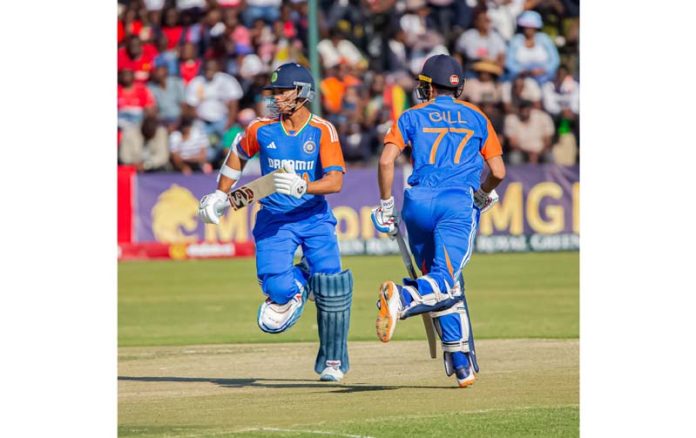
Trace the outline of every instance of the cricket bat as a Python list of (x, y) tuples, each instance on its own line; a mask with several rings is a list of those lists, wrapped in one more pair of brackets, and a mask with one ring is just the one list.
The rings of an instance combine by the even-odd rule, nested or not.
[[(397, 242), (402, 259), (406, 267), (408, 274), (412, 279), (416, 279), (417, 275), (412, 261), (411, 256), (400, 230), (399, 226), (397, 224), (395, 237)], [(424, 324), (431, 358), (435, 359), (437, 356), (435, 331), (432, 319), (429, 313), (424, 313), (421, 315)]]
[(273, 179), (274, 174), (279, 173), (286, 173), (284, 169), (281, 168), (254, 180), (236, 189), (229, 193), (228, 198), (229, 203), (233, 210), (238, 210), (243, 208), (255, 201), (257, 201), (275, 193), (275, 187)]

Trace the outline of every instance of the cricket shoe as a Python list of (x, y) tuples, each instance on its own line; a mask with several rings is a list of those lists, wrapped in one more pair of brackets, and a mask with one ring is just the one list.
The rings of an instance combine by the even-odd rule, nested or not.
[(342, 380), (344, 376), (343, 372), (336, 366), (328, 366), (320, 373), (320, 381), (329, 381), (338, 382)]
[(377, 303), (378, 311), (378, 315), (376, 321), (376, 330), (378, 338), (383, 342), (389, 342), (392, 338), (399, 315), (401, 304), (399, 289), (398, 285), (391, 281), (386, 281), (381, 286)]
[(476, 379), (476, 375), (473, 368), (471, 362), (467, 367), (463, 367), (455, 369), (455, 373), (456, 377), (459, 387), (464, 388), (473, 385)]

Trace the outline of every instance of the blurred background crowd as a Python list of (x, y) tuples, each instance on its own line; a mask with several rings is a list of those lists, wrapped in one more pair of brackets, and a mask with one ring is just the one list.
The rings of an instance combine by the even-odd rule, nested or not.
[[(463, 99), (476, 104), (488, 115), (503, 144), (504, 158), (508, 164), (553, 162), (564, 166), (578, 163), (579, 135), (579, 0), (318, 0), (320, 79), (321, 113), (337, 127), (346, 161), (356, 166), (374, 165), (382, 148), (382, 137), (402, 112), (415, 103), (415, 79), (427, 57), (442, 53), (457, 57), (466, 69)], [(256, 117), (266, 115), (263, 87), (276, 67), (291, 60), (309, 67), (308, 40), (308, 5), (306, 0), (118, 0), (118, 163), (136, 166), (139, 171), (211, 172), (218, 167), (238, 134)]]

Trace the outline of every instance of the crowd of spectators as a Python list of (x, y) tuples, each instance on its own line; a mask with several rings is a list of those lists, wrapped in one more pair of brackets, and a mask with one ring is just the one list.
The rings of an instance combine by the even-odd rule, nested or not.
[[(415, 96), (416, 77), (427, 57), (442, 53), (452, 55), (465, 66), (466, 79), (462, 98), (479, 106), (489, 116), (504, 146), (504, 158), (509, 164), (551, 162), (566, 165), (577, 164), (579, 139), (578, 78), (579, 0), (318, 0), (320, 42), (317, 46), (321, 67), (320, 91), (322, 115), (336, 125), (346, 161), (358, 165), (372, 165), (379, 155), (384, 134), (404, 110), (418, 102)], [(292, 61), (308, 66), (308, 3), (304, 0), (119, 0), (118, 33), (118, 163), (134, 165), (141, 171), (174, 170), (184, 172), (212, 172), (224, 158), (236, 137), (255, 117), (266, 115), (263, 87), (276, 66)]]

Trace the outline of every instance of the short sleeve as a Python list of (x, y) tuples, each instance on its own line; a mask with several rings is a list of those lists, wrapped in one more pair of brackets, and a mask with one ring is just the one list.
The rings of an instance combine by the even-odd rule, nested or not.
[(408, 120), (407, 118), (407, 114), (405, 111), (399, 118), (396, 124), (392, 125), (392, 126), (388, 131), (384, 138), (383, 144), (394, 143), (399, 149), (403, 151), (406, 147), (408, 145), (407, 141), (407, 137), (404, 136), (404, 132), (408, 132), (407, 129)]
[(492, 124), (488, 118), (484, 116), (486, 121), (486, 125), (487, 137), (481, 149), (481, 154), (485, 160), (487, 160), (496, 156), (502, 156), (502, 147), (499, 141), (497, 134), (494, 129)]
[(257, 136), (258, 129), (261, 125), (258, 120), (253, 122), (246, 128), (246, 129), (237, 143), (236, 150), (239, 156), (244, 160), (248, 160), (259, 152), (259, 146)]
[(345, 173), (345, 164), (337, 132), (335, 127), (329, 122), (328, 121), (320, 123), (321, 134), (319, 152), (323, 173), (325, 174), (331, 171), (337, 171)]

